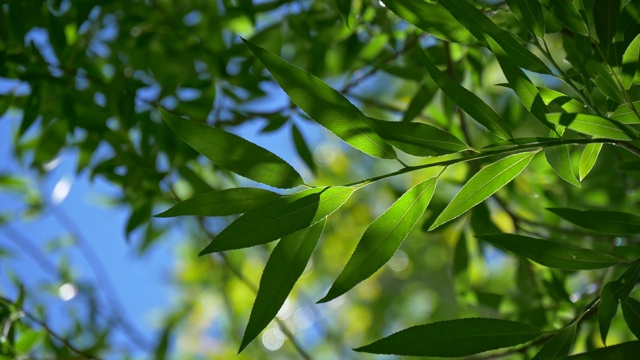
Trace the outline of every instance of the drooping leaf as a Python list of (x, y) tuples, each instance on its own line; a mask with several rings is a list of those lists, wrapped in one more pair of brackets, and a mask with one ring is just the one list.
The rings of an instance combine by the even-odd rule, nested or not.
[(610, 327), (611, 322), (617, 311), (619, 302), (618, 292), (621, 286), (620, 281), (611, 281), (602, 288), (600, 296), (600, 304), (598, 308), (598, 320), (601, 338), (603, 343), (606, 344), (606, 340)]
[(557, 175), (567, 182), (579, 188), (581, 187), (580, 183), (576, 177), (572, 166), (569, 145), (561, 145), (559, 146), (548, 147), (544, 149), (545, 156), (549, 164)]
[(358, 108), (348, 101), (345, 97), (318, 78), (304, 70), (287, 62), (278, 56), (244, 39), (246, 45), (271, 73), (273, 77), (294, 102), (314, 120), (331, 131), (343, 140), (358, 150), (375, 157), (394, 159), (396, 155), (391, 146), (371, 130), (367, 119)]
[(625, 90), (627, 90), (634, 84), (634, 79), (640, 70), (640, 34), (638, 34), (632, 41), (623, 54), (622, 61), (622, 67), (621, 82)]
[(640, 351), (640, 341), (635, 341), (631, 342), (627, 342), (579, 354), (563, 358), (567, 360), (610, 360), (631, 359), (638, 356), (637, 355)]
[(240, 137), (222, 130), (176, 116), (159, 107), (160, 113), (167, 124), (177, 136), (198, 152), (205, 156), (217, 165), (221, 167), (258, 182), (278, 188), (290, 188), (305, 184), (303, 180), (293, 167), (276, 155), (265, 149)]
[(351, 10), (352, 5), (351, 0), (335, 0), (339, 11), (342, 18), (344, 22), (347, 27), (350, 27), (349, 21)]
[(573, 1), (556, 1), (553, 0), (547, 1), (545, 3), (549, 12), (555, 16), (555, 18), (574, 32), (585, 36), (589, 36), (589, 30), (585, 21), (580, 14)]
[(537, 36), (541, 38), (545, 36), (545, 31), (544, 18), (541, 4), (537, 1), (521, 0), (507, 0), (507, 3), (510, 9), (522, 25), (531, 30)]
[(421, 52), (423, 63), (430, 75), (444, 93), (467, 113), (491, 132), (504, 139), (511, 138), (512, 135), (505, 121), (490, 107), (483, 101), (474, 94), (456, 82), (437, 68), (423, 50)]
[(562, 113), (552, 113), (546, 115), (546, 119), (552, 123), (557, 125), (561, 125), (578, 132), (589, 135), (616, 140), (632, 140), (638, 138), (638, 132), (630, 127), (612, 120), (600, 116), (588, 114)]
[(382, 0), (386, 7), (403, 19), (421, 29), (438, 38), (459, 43), (472, 43), (476, 41), (472, 34), (467, 30), (445, 9), (442, 6), (424, 1), (406, 0)]
[(343, 294), (378, 271), (393, 255), (427, 208), (435, 190), (437, 178), (431, 178), (420, 183), (409, 190), (404, 194), (384, 213), (369, 226), (363, 235), (350, 259), (341, 273), (335, 281), (326, 295), (318, 302), (327, 302)]
[(343, 205), (357, 188), (353, 187), (334, 186), (336, 187), (314, 188), (281, 198), (248, 212), (238, 218), (226, 228), (202, 251), (200, 255), (216, 252), (243, 248), (273, 241), (297, 231), (313, 225), (335, 211)]
[(426, 124), (417, 122), (396, 122), (371, 119), (373, 125), (373, 129), (385, 140), (402, 151), (415, 156), (425, 156), (444, 155), (469, 149), (470, 147), (453, 135), (447, 132)]
[(574, 323), (556, 334), (548, 341), (545, 344), (539, 352), (534, 356), (533, 360), (555, 360), (567, 355), (571, 349), (575, 337), (577, 325)]
[(293, 125), (291, 129), (292, 133), (292, 138), (298, 154), (313, 173), (317, 172), (316, 171), (316, 165), (311, 152), (305, 140), (297, 126)]
[(604, 210), (585, 210), (585, 211), (567, 208), (547, 208), (547, 210), (574, 224), (584, 228), (607, 234), (618, 235), (627, 235), (640, 234), (640, 216), (633, 214), (621, 212)]
[(609, 267), (619, 264), (622, 260), (593, 250), (573, 247), (546, 240), (519, 235), (509, 234), (491, 234), (487, 235), (478, 235), (477, 237), (499, 247), (529, 259), (544, 266), (555, 268), (570, 270), (584, 270), (597, 269)]
[(584, 179), (592, 169), (596, 162), (603, 145), (602, 143), (594, 143), (592, 144), (587, 144), (581, 155), (579, 163), (579, 178), (581, 182)]
[(267, 190), (256, 188), (231, 188), (197, 195), (180, 203), (165, 211), (154, 216), (156, 217), (169, 217), (190, 215), (191, 216), (224, 216), (244, 213), (258, 207), (275, 200), (281, 197), (281, 195)]
[(518, 345), (536, 339), (541, 335), (541, 331), (531, 326), (521, 323), (497, 319), (479, 318), (470, 318), (438, 322), (408, 328), (355, 350), (360, 352), (414, 356), (455, 357), (467, 356), (491, 350)]
[(628, 327), (635, 336), (640, 339), (640, 302), (632, 297), (628, 297), (623, 301), (621, 303), (624, 319)]
[(272, 252), (263, 272), (255, 301), (253, 306), (248, 324), (243, 337), (239, 352), (243, 350), (271, 321), (276, 315), (284, 303), (296, 282), (303, 272), (315, 248), (324, 228), (327, 219), (323, 219), (312, 226), (298, 231), (282, 238)]
[(535, 72), (548, 74), (551, 73), (547, 66), (518, 41), (512, 34), (501, 28), (492, 21), (482, 12), (466, 0), (451, 0), (439, 2), (444, 7), (479, 40), (488, 47), (487, 40), (490, 38), (499, 44), (510, 56), (511, 61), (517, 66)]
[(636, 101), (629, 104), (622, 104), (616, 108), (612, 115), (611, 113), (610, 119), (611, 119), (624, 124), (640, 124), (640, 101)]
[(449, 204), (436, 219), (429, 230), (432, 230), (449, 221), (456, 218), (486, 199), (512, 180), (523, 171), (537, 152), (537, 151), (518, 154), (508, 156), (478, 171), (462, 188)]

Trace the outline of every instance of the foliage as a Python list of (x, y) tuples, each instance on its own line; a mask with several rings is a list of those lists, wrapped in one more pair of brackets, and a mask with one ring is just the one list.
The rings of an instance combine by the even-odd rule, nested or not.
[[(178, 353), (199, 356), (208, 350), (191, 346), (205, 329), (218, 326), (214, 339), (229, 344), (210, 351), (226, 359), (239, 348), (248, 358), (265, 357), (263, 349), (250, 343), (264, 330), (263, 345), (273, 333), (289, 339), (280, 356), (360, 358), (349, 347), (363, 353), (452, 357), (562, 358), (621, 358), (638, 352), (639, 305), (634, 287), (640, 273), (638, 196), (640, 143), (640, 6), (629, 0), (526, 1), (416, 0), (350, 1), (112, 1), (93, 6), (81, 1), (4, 0), (0, 14), (0, 76), (17, 80), (29, 90), (8, 92), (0, 101), (0, 110), (22, 111), (14, 147), (16, 155), (46, 177), (47, 164), (64, 149), (76, 149), (78, 173), (103, 178), (121, 188), (118, 200), (132, 211), (125, 230), (142, 254), (158, 243), (171, 224), (188, 224), (190, 233), (175, 279), (182, 294), (180, 303), (166, 318), (156, 346), (155, 357), (164, 357), (174, 336)], [(0, 345), (8, 356), (28, 354), (43, 337), (47, 340), (34, 352), (99, 356), (115, 351), (107, 340), (109, 332), (79, 318), (82, 327), (94, 330), (80, 351), (29, 312), (30, 322), (19, 319), (24, 300), (2, 299), (0, 313), (11, 334)], [(237, 135), (256, 122), (266, 123), (260, 133), (275, 133), (289, 141), (294, 157), (276, 144)], [(276, 314), (290, 306), (324, 317), (305, 331), (289, 316)], [(28, 40), (39, 30), (49, 39), (38, 44)], [(25, 198), (35, 209), (47, 208), (46, 202)], [(158, 217), (193, 216), (176, 220), (150, 219), (154, 212)], [(320, 144), (309, 139), (323, 133)]]

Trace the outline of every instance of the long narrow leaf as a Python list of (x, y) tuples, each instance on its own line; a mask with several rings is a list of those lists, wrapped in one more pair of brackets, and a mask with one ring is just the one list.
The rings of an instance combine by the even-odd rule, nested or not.
[(567, 145), (548, 147), (544, 149), (545, 156), (549, 164), (559, 177), (571, 184), (579, 188), (581, 187), (580, 183), (576, 177), (572, 167), (569, 146)]
[(572, 347), (576, 332), (577, 325), (573, 324), (559, 332), (546, 342), (542, 349), (534, 356), (533, 360), (553, 360), (558, 359), (567, 355)]
[(566, 208), (548, 208), (547, 210), (574, 224), (582, 227), (588, 229), (603, 233), (615, 235), (629, 235), (640, 234), (640, 216), (633, 214), (615, 211), (595, 210), (588, 210), (584, 211)]
[(563, 358), (567, 360), (610, 360), (633, 359), (640, 353), (640, 341), (634, 341), (632, 342), (627, 342), (594, 350), (592, 351)]
[(581, 155), (579, 163), (579, 178), (581, 182), (584, 179), (592, 169), (596, 162), (603, 145), (602, 143), (595, 143), (593, 144), (587, 144)]
[(350, 27), (349, 23), (349, 19), (351, 11), (352, 1), (350, 0), (335, 0), (339, 11), (342, 18), (344, 22), (347, 27)]
[(637, 75), (639, 75), (640, 67), (640, 34), (638, 34), (632, 41), (623, 54), (622, 61), (622, 68), (621, 81), (624, 89), (627, 90), (632, 86)]
[(619, 303), (618, 291), (620, 290), (622, 284), (618, 281), (611, 281), (602, 288), (600, 295), (600, 304), (598, 310), (598, 321), (602, 343), (606, 344), (606, 340), (610, 327), (611, 322), (617, 311)]
[(635, 336), (640, 339), (640, 302), (633, 298), (629, 297), (621, 303), (622, 307), (623, 315), (628, 327)]
[(601, 116), (586, 114), (552, 113), (546, 115), (546, 119), (552, 123), (557, 125), (561, 125), (578, 132), (589, 135), (616, 140), (623, 140), (625, 141), (637, 139), (639, 135), (637, 131), (625, 125)]
[(640, 124), (640, 101), (636, 101), (629, 104), (623, 104), (617, 107), (615, 111), (611, 114), (610, 119), (614, 120), (620, 123), (627, 124)]
[(580, 14), (573, 1), (556, 1), (552, 0), (544, 2), (547, 6), (548, 11), (556, 17), (556, 19), (573, 31), (584, 36), (589, 36), (589, 30), (585, 21)]
[(281, 197), (281, 195), (267, 190), (256, 188), (233, 188), (231, 189), (221, 190), (197, 195), (176, 205), (169, 209), (155, 216), (158, 217), (169, 217), (189, 215), (196, 216), (224, 216), (243, 213), (275, 200)]
[(521, 0), (507, 0), (507, 3), (510, 9), (522, 25), (531, 30), (537, 36), (541, 38), (545, 35), (545, 30), (544, 18), (541, 4), (537, 1)]

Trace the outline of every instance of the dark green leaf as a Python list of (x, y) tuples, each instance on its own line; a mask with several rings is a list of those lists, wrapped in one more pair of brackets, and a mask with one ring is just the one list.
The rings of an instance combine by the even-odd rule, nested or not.
[(595, 0), (593, 11), (595, 26), (595, 28), (602, 51), (606, 54), (613, 40), (619, 22), (620, 6), (621, 5), (620, 0)]
[(242, 248), (270, 242), (312, 225), (326, 217), (342, 206), (357, 188), (335, 186), (337, 187), (314, 188), (281, 198), (246, 213), (237, 219), (221, 232), (199, 255), (203, 255), (209, 253)]
[(253, 306), (248, 324), (243, 337), (239, 352), (243, 350), (271, 321), (276, 315), (304, 270), (312, 254), (323, 231), (325, 223), (324, 219), (312, 226), (298, 231), (282, 238), (269, 257), (260, 281), (259, 289)]
[(585, 134), (605, 138), (617, 140), (632, 140), (638, 138), (638, 132), (630, 127), (600, 116), (587, 114), (552, 113), (546, 115), (547, 120), (554, 124), (564, 126), (570, 129)]
[(360, 352), (415, 356), (456, 357), (471, 355), (491, 350), (518, 345), (538, 338), (541, 334), (540, 330), (525, 324), (505, 320), (481, 318), (470, 318), (438, 322), (425, 325), (416, 326), (400, 331), (366, 346), (355, 349)]
[(437, 178), (431, 178), (413, 187), (404, 194), (384, 213), (369, 226), (363, 235), (349, 261), (328, 292), (319, 302), (327, 302), (343, 294), (378, 271), (393, 255), (427, 208), (435, 190)]
[(628, 327), (636, 337), (636, 338), (640, 338), (640, 302), (633, 298), (629, 297), (621, 303), (624, 318), (626, 322)]
[(581, 187), (580, 183), (576, 177), (572, 166), (569, 145), (561, 145), (559, 146), (548, 147), (544, 149), (544, 151), (547, 161), (557, 175), (567, 182), (579, 188)]
[(292, 125), (291, 132), (292, 130), (292, 138), (297, 151), (299, 155), (312, 172), (315, 173), (316, 171), (316, 165), (311, 152), (304, 138), (296, 125)]
[(22, 135), (28, 130), (38, 117), (40, 109), (41, 98), (40, 95), (40, 87), (35, 87), (31, 92), (24, 107), (23, 116), (20, 126), (19, 130), (18, 135)]
[(294, 102), (314, 120), (335, 134), (353, 147), (375, 157), (394, 159), (396, 155), (392, 148), (371, 129), (367, 118), (341, 94), (332, 88), (320, 79), (306, 71), (287, 62), (278, 56), (246, 40), (245, 43), (271, 73), (278, 83)]
[(620, 277), (618, 280), (622, 285), (619, 290), (617, 296), (622, 301), (626, 300), (634, 288), (637, 282), (640, 275), (640, 259), (634, 260)]
[(567, 357), (563, 359), (570, 360), (611, 360), (632, 359), (637, 357), (638, 353), (640, 353), (640, 341), (633, 341), (607, 347), (588, 352)]
[(592, 144), (588, 144), (583, 151), (580, 158), (579, 165), (579, 178), (581, 182), (592, 169), (596, 162), (603, 145), (602, 143), (596, 143)]
[(584, 270), (597, 269), (609, 267), (619, 264), (622, 260), (592, 250), (572, 247), (546, 240), (519, 235), (509, 234), (492, 234), (490, 235), (478, 235), (477, 237), (490, 243), (521, 256), (525, 257), (544, 266), (555, 268), (570, 270)]
[(423, 123), (415, 122), (396, 122), (371, 119), (373, 125), (373, 129), (385, 140), (402, 151), (415, 156), (423, 156), (444, 155), (469, 149), (470, 147), (453, 135), (437, 128)]
[(222, 130), (189, 120), (184, 119), (170, 113), (163, 109), (159, 108), (161, 114), (167, 124), (176, 134), (180, 138), (194, 149), (208, 158), (216, 165), (258, 182), (280, 188), (290, 188), (305, 184), (300, 175), (287, 163), (279, 157), (267, 150), (240, 137)]
[(601, 63), (594, 60), (588, 60), (586, 66), (592, 80), (595, 84), (597, 89), (601, 91), (607, 97), (619, 103), (624, 103), (625, 99), (618, 84), (611, 73), (607, 69), (604, 64)]
[(339, 11), (342, 18), (346, 26), (350, 28), (349, 21), (351, 10), (351, 0), (335, 0)]
[(504, 158), (480, 170), (467, 182), (433, 223), (429, 230), (432, 230), (449, 221), (456, 218), (486, 199), (512, 180), (523, 171), (537, 152), (530, 152), (512, 155)]
[(627, 172), (640, 172), (640, 160), (629, 160), (631, 161), (627, 161), (619, 163), (616, 166), (617, 169)]
[(603, 233), (615, 235), (627, 235), (640, 234), (640, 216), (623, 212), (599, 210), (590, 210), (584, 211), (567, 208), (548, 208), (549, 211), (574, 224), (582, 227), (588, 229)]
[(535, 356), (532, 360), (555, 360), (567, 355), (572, 347), (576, 332), (576, 323), (562, 330), (555, 335), (548, 341), (545, 344), (539, 352)]
[(421, 84), (413, 97), (410, 102), (407, 109), (404, 114), (402, 120), (404, 122), (410, 122), (421, 113), (431, 100), (435, 94), (437, 87), (433, 82), (428, 82), (428, 84)]
[(430, 75), (446, 95), (468, 114), (494, 134), (504, 139), (511, 138), (512, 135), (505, 121), (490, 107), (483, 101), (474, 94), (456, 82), (438, 69), (428, 57), (424, 51), (421, 51), (422, 59), (425, 66)]
[(507, 3), (510, 9), (522, 25), (531, 30), (537, 37), (543, 38), (545, 34), (544, 18), (541, 4), (537, 1), (523, 0), (507, 0)]
[(589, 30), (584, 20), (578, 11), (573, 1), (570, 0), (564, 1), (551, 0), (546, 2), (547, 9), (558, 20), (574, 32), (585, 36), (589, 36)]
[(640, 124), (640, 101), (636, 101), (630, 104), (623, 104), (617, 107), (613, 114), (609, 117), (611, 119), (624, 124)]
[(602, 288), (600, 296), (600, 304), (598, 310), (598, 319), (601, 338), (603, 343), (606, 344), (606, 340), (609, 330), (611, 322), (617, 311), (619, 302), (618, 293), (622, 285), (619, 281), (613, 281), (608, 283)]
[(194, 216), (224, 216), (243, 213), (275, 200), (281, 197), (281, 195), (267, 190), (256, 188), (234, 188), (201, 194), (184, 201), (157, 215), (154, 217), (169, 217), (189, 215)]

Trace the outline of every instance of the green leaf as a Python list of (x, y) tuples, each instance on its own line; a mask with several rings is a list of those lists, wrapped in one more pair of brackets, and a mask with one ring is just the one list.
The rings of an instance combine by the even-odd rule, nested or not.
[(444, 155), (469, 149), (470, 147), (453, 135), (447, 132), (426, 124), (417, 122), (396, 122), (372, 119), (373, 129), (385, 140), (402, 151), (415, 156), (423, 156)]
[(505, 121), (488, 105), (474, 94), (456, 82), (437, 68), (429, 58), (425, 52), (421, 50), (422, 59), (425, 66), (430, 75), (437, 84), (447, 96), (468, 114), (494, 134), (504, 139), (511, 138), (512, 135)]
[(619, 22), (620, 8), (620, 0), (595, 0), (593, 11), (595, 28), (601, 48), (605, 54), (606, 54), (613, 40)]
[(640, 160), (632, 160), (628, 161), (625, 161), (617, 164), (616, 167), (619, 170), (627, 172), (640, 172)]
[(28, 328), (23, 330), (17, 338), (14, 345), (14, 349), (18, 355), (27, 355), (32, 352), (38, 343), (42, 341), (44, 337), (44, 333), (33, 330)]
[(634, 83), (634, 79), (638, 74), (640, 70), (640, 34), (638, 34), (632, 41), (623, 54), (622, 61), (622, 67), (621, 82), (625, 90), (628, 90)]
[(226, 228), (202, 251), (200, 255), (216, 252), (243, 248), (273, 241), (297, 231), (313, 225), (335, 211), (343, 205), (358, 187), (348, 187), (335, 186), (331, 187), (309, 189), (292, 195), (281, 198), (246, 213), (238, 218)]
[(611, 119), (624, 124), (640, 124), (640, 101), (636, 101), (629, 104), (623, 104), (617, 107), (613, 114), (609, 117)]
[(640, 341), (635, 341), (631, 342), (627, 342), (603, 348), (588, 352), (567, 357), (563, 359), (570, 360), (609, 360), (632, 359), (636, 357), (640, 351)]
[(560, 1), (554, 0), (544, 2), (548, 11), (555, 16), (555, 18), (574, 32), (585, 36), (589, 36), (589, 30), (584, 20), (572, 0), (562, 0)]
[(180, 139), (219, 166), (255, 181), (279, 188), (290, 188), (305, 184), (303, 180), (293, 167), (271, 152), (236, 135), (199, 123), (181, 118), (168, 112), (160, 107), (160, 113), (167, 124)]
[(640, 338), (640, 302), (633, 298), (629, 297), (621, 303), (624, 318), (626, 323), (628, 327), (631, 331), (636, 337), (636, 338)]
[(414, 356), (455, 357), (467, 356), (491, 350), (518, 345), (536, 339), (541, 335), (541, 331), (531, 326), (521, 323), (497, 319), (479, 318), (470, 318), (438, 322), (425, 325), (415, 326), (398, 332), (365, 346), (355, 349), (360, 352)]
[(383, 158), (395, 159), (396, 155), (391, 146), (370, 129), (370, 125), (367, 118), (363, 115), (361, 111), (348, 101), (344, 96), (321, 80), (308, 72), (287, 62), (278, 56), (244, 39), (245, 43), (270, 72), (278, 83), (294, 102), (314, 120), (355, 148), (371, 156)]
[(555, 360), (567, 355), (572, 347), (576, 332), (576, 323), (562, 330), (555, 335), (548, 341), (545, 344), (539, 352), (534, 356), (533, 360)]
[(591, 144), (587, 144), (582, 153), (580, 158), (579, 165), (579, 178), (581, 182), (584, 179), (592, 169), (596, 162), (603, 145), (602, 143), (595, 143)]
[(463, 187), (436, 219), (429, 230), (432, 230), (449, 221), (456, 218), (486, 199), (512, 180), (523, 171), (537, 152), (537, 151), (508, 156), (478, 171)]
[(262, 205), (266, 204), (281, 197), (281, 195), (267, 190), (256, 188), (232, 188), (230, 189), (215, 191), (197, 195), (176, 205), (169, 209), (154, 216), (157, 217), (192, 216), (223, 216), (244, 213)]
[(437, 178), (431, 178), (413, 187), (404, 194), (383, 214), (370, 225), (363, 235), (349, 261), (328, 292), (319, 302), (327, 302), (345, 293), (359, 283), (368, 278), (381, 268), (393, 255), (427, 208), (435, 190)]
[(543, 87), (537, 87), (539, 93), (542, 98), (544, 103), (549, 106), (550, 105), (555, 104), (559, 105), (562, 109), (570, 113), (582, 113), (586, 112), (586, 108), (583, 104), (567, 95), (558, 91), (550, 89)]
[(352, 6), (351, 0), (335, 0), (339, 11), (342, 18), (346, 26), (350, 28), (349, 20)]
[(507, 0), (507, 3), (510, 9), (522, 25), (531, 30), (537, 36), (541, 38), (545, 37), (545, 31), (544, 18), (541, 4), (537, 1), (523, 0)]
[(298, 154), (313, 173), (315, 173), (317, 169), (313, 156), (304, 138), (296, 125), (292, 125), (291, 129), (292, 133), (292, 138)]
[(618, 84), (612, 75), (602, 63), (590, 59), (587, 62), (586, 66), (592, 80), (596, 86), (597, 89), (610, 99), (620, 103), (624, 103), (625, 99)]
[(519, 235), (509, 234), (491, 234), (489, 235), (478, 235), (477, 237), (499, 247), (529, 259), (544, 266), (561, 269), (570, 270), (585, 270), (606, 268), (619, 264), (622, 260), (616, 258), (602, 253), (587, 249), (572, 247), (546, 240)]
[(626, 300), (630, 294), (633, 290), (637, 282), (640, 275), (640, 259), (634, 260), (620, 277), (618, 280), (622, 285), (619, 290), (617, 296), (622, 301)]
[(638, 138), (637, 131), (625, 125), (600, 116), (587, 114), (552, 113), (546, 115), (547, 120), (554, 124), (564, 126), (574, 131), (589, 135), (616, 140), (632, 140)]
[(420, 0), (382, 0), (387, 8), (408, 22), (438, 38), (448, 41), (467, 44), (477, 42), (471, 33), (467, 30), (445, 9), (439, 5)]
[(549, 74), (551, 73), (547, 66), (537, 57), (526, 48), (509, 32), (501, 28), (490, 20), (487, 16), (466, 0), (451, 0), (440, 2), (454, 17), (458, 21), (470, 31), (474, 36), (488, 47), (487, 42), (490, 37), (501, 46), (510, 56), (510, 60), (517, 66), (535, 72)]
[(621, 283), (618, 281), (613, 281), (608, 283), (602, 288), (600, 296), (600, 304), (598, 310), (598, 319), (601, 338), (603, 343), (606, 344), (606, 340), (611, 322), (617, 311), (619, 300), (618, 293), (621, 287)]
[(267, 326), (276, 315), (304, 270), (314, 250), (323, 231), (326, 221), (323, 219), (312, 226), (298, 231), (282, 238), (271, 254), (268, 260), (261, 278), (259, 288), (243, 338), (239, 351), (240, 352)]
[(544, 149), (544, 151), (547, 161), (557, 175), (567, 182), (579, 188), (582, 186), (576, 177), (572, 166), (569, 145), (561, 145), (559, 146), (548, 147)]
[(430, 81), (427, 83), (421, 84), (413, 97), (410, 102), (403, 116), (402, 121), (405, 122), (409, 122), (411, 121), (420, 114), (432, 99), (436, 92), (437, 88), (436, 84)]
[(584, 228), (607, 234), (616, 235), (629, 235), (640, 234), (640, 216), (633, 214), (615, 211), (595, 210), (588, 210), (584, 211), (566, 208), (547, 208), (547, 210), (574, 224)]

